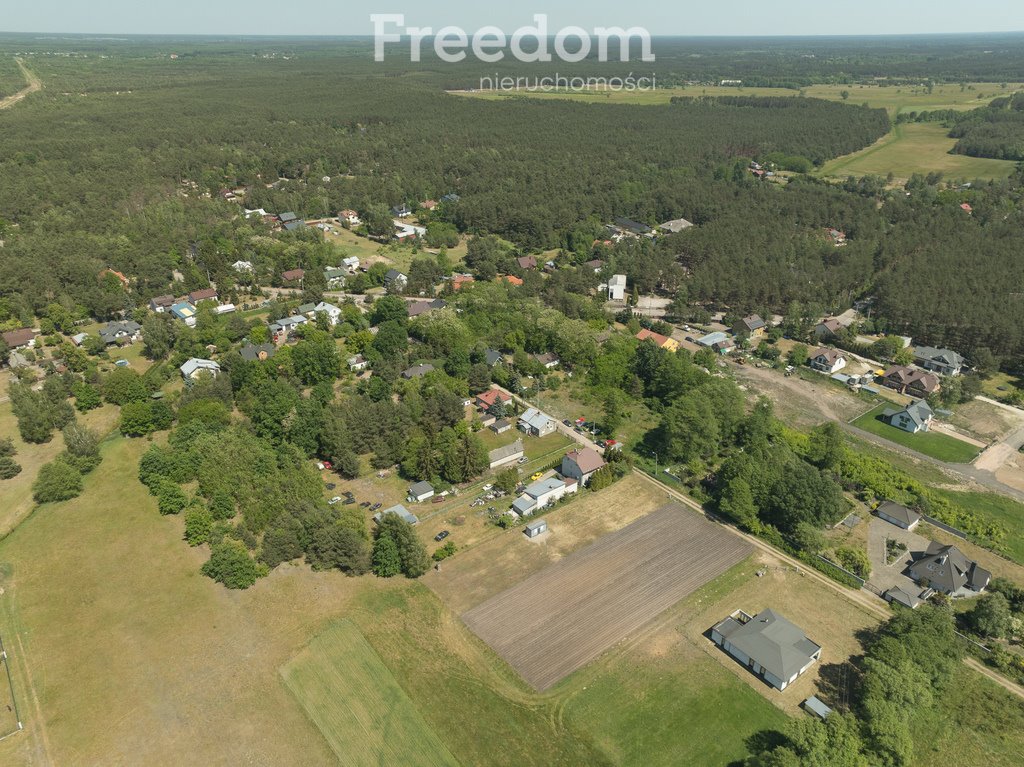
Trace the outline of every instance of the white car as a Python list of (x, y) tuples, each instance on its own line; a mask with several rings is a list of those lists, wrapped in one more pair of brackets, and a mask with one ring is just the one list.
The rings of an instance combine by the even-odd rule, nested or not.
[(328, 501), (329, 505), (334, 505), (340, 502), (341, 502), (342, 498), (339, 496), (334, 496)]
[(493, 488), (493, 484), (488, 483), (490, 484), (485, 484), (482, 489), (486, 492), (491, 490)]

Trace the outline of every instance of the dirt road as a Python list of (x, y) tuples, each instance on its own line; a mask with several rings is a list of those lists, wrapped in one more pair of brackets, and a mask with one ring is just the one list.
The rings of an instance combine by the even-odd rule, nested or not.
[(12, 95), (0, 100), (0, 110), (8, 108), (18, 103), (30, 94), (41, 90), (43, 87), (41, 80), (26, 67), (21, 59), (15, 58), (16, 62), (26, 80), (27, 84), (26, 88)]

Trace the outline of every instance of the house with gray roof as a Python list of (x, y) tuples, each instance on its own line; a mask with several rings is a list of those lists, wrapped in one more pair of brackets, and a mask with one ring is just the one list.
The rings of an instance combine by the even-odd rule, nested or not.
[(518, 439), (509, 445), (497, 448), (489, 452), (489, 467), (493, 469), (519, 460), (524, 454), (524, 447), (522, 439)]
[(109, 322), (99, 330), (99, 335), (105, 344), (109, 345), (117, 343), (122, 340), (125, 343), (134, 343), (139, 337), (142, 329), (140, 324), (131, 320)]
[(918, 553), (908, 570), (908, 575), (920, 584), (925, 585), (936, 591), (955, 597), (967, 597), (979, 594), (986, 588), (991, 578), (991, 573), (969, 559), (955, 545), (945, 545), (932, 541), (924, 553)]
[(733, 328), (733, 332), (738, 335), (744, 335), (753, 338), (759, 338), (765, 334), (767, 325), (763, 319), (757, 314), (752, 314), (737, 321)]
[(180, 368), (181, 373), (186, 382), (197, 380), (201, 375), (206, 374), (215, 377), (220, 373), (220, 365), (216, 362), (211, 360), (198, 358), (189, 358)]
[(916, 364), (925, 369), (947, 376), (959, 376), (965, 364), (964, 358), (953, 350), (923, 346), (919, 346), (914, 349), (914, 359)]
[(804, 631), (770, 608), (752, 617), (741, 611), (736, 612), (712, 628), (711, 639), (737, 660), (772, 686), (781, 691), (793, 683), (821, 657), (821, 646), (808, 639)]
[(383, 510), (373, 516), (374, 521), (379, 524), (386, 514), (395, 514), (411, 525), (416, 525), (419, 521), (418, 517), (409, 511), (401, 504), (399, 504)]
[(916, 433), (928, 431), (934, 418), (934, 412), (926, 400), (921, 399), (901, 409), (895, 408), (886, 408), (881, 415), (882, 420), (897, 428), (910, 433)]
[(503, 355), (498, 350), (488, 349), (484, 353), (484, 361), (489, 367), (493, 367), (502, 362), (503, 360)]
[(917, 512), (903, 505), (888, 500), (880, 504), (875, 511), (878, 517), (905, 530), (911, 531), (921, 522), (921, 515)]
[(273, 357), (276, 351), (276, 347), (273, 343), (269, 343), (256, 345), (248, 343), (239, 350), (240, 355), (244, 360), (251, 361), (262, 361)]
[(554, 432), (556, 428), (556, 422), (548, 416), (537, 409), (531, 407), (525, 411), (520, 417), (518, 424), (520, 429), (531, 436), (542, 437)]
[(393, 268), (387, 271), (384, 279), (384, 283), (387, 288), (394, 290), (404, 290), (407, 284), (408, 280), (407, 276), (403, 273)]
[(401, 373), (401, 378), (408, 380), (412, 380), (423, 376), (435, 369), (433, 365), (428, 363), (424, 363), (410, 367)]
[(411, 502), (421, 502), (434, 496), (435, 490), (433, 486), (427, 481), (420, 481), (413, 484), (408, 491), (408, 500)]

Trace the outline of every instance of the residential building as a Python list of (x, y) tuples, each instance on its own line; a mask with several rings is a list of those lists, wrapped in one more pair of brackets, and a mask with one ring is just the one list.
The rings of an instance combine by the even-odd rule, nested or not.
[(339, 223), (352, 227), (360, 225), (362, 223), (356, 211), (350, 209), (346, 209), (339, 212), (337, 216)]
[(373, 520), (379, 525), (384, 516), (390, 514), (394, 514), (398, 516), (410, 525), (414, 525), (418, 524), (419, 520), (417, 516), (409, 511), (402, 504), (398, 504), (389, 508), (382, 510), (373, 516)]
[(524, 534), (529, 538), (533, 539), (548, 531), (548, 526), (545, 520), (536, 520), (524, 526)]
[(909, 433), (928, 432), (935, 415), (925, 399), (921, 399), (902, 409), (892, 408), (886, 408), (881, 415), (882, 419), (893, 426)]
[(10, 349), (31, 348), (35, 346), (35, 340), (39, 332), (30, 328), (23, 328), (16, 330), (8, 331), (3, 333), (2, 337), (4, 341)]
[(460, 290), (465, 286), (473, 284), (476, 281), (472, 275), (464, 274), (456, 274), (451, 277), (451, 284), (454, 291)]
[(232, 264), (233, 270), (237, 272), (246, 272), (251, 273), (254, 269), (252, 262), (245, 260), (238, 260)]
[(809, 363), (810, 367), (821, 372), (832, 374), (837, 372), (845, 367), (847, 363), (845, 356), (836, 349), (825, 347), (821, 347), (812, 352), (809, 359)]
[(645, 328), (639, 331), (635, 336), (639, 341), (650, 340), (659, 347), (675, 353), (679, 347), (679, 342), (671, 338), (652, 331)]
[(87, 333), (82, 332), (72, 336), (71, 341), (77, 346), (81, 346), (90, 335)]
[(579, 484), (574, 478), (561, 478), (556, 476), (536, 481), (527, 486), (522, 496), (513, 503), (512, 509), (521, 516), (530, 516), (536, 511), (556, 502), (562, 499), (566, 495), (578, 492)]
[(438, 202), (431, 199), (420, 202), (420, 207), (425, 210), (432, 211), (437, 208)]
[(342, 259), (342, 264), (345, 269), (354, 274), (359, 268), (361, 263), (359, 258), (355, 256), (349, 256)]
[(941, 386), (939, 377), (935, 374), (907, 366), (896, 365), (883, 372), (882, 382), (886, 387), (911, 396), (922, 398), (939, 391)]
[(163, 313), (169, 310), (175, 303), (174, 297), (169, 295), (163, 295), (152, 298), (149, 303), (149, 308), (156, 313)]
[(194, 291), (188, 294), (188, 301), (194, 305), (202, 301), (207, 300), (218, 301), (218, 295), (215, 288), (208, 288), (205, 289)]
[(196, 313), (196, 307), (191, 303), (187, 301), (183, 301), (173, 304), (169, 309), (170, 314), (177, 319), (184, 321), (188, 326), (194, 326), (196, 321), (195, 315)]
[(269, 329), (275, 343), (282, 343), (294, 334), (296, 328), (300, 326), (308, 323), (308, 318), (299, 314), (283, 318), (269, 325)]
[(594, 259), (584, 263), (583, 266), (584, 268), (592, 270), (596, 274), (600, 273), (604, 267), (604, 261), (600, 259)]
[(216, 362), (211, 360), (198, 358), (189, 358), (180, 368), (181, 375), (187, 382), (196, 380), (203, 375), (208, 375), (215, 377), (220, 373), (220, 365)]
[(399, 291), (404, 290), (407, 284), (408, 280), (407, 276), (395, 269), (389, 269), (385, 275), (384, 284), (389, 289)]
[(129, 343), (133, 343), (141, 337), (141, 332), (142, 328), (140, 324), (131, 320), (109, 322), (99, 330), (99, 335), (106, 345), (110, 345), (120, 342)]
[(535, 256), (525, 256), (517, 258), (517, 261), (520, 268), (524, 270), (532, 270), (537, 268), (537, 260)]
[(959, 376), (965, 364), (965, 360), (961, 355), (954, 351), (946, 349), (921, 346), (915, 348), (914, 353), (915, 363), (925, 369), (946, 376)]
[(821, 658), (821, 646), (808, 639), (804, 631), (770, 608), (752, 617), (741, 611), (736, 612), (712, 628), (711, 639), (755, 674), (780, 691), (784, 690)]
[(453, 193), (449, 193), (443, 196), (442, 196), (440, 201), (446, 203), (453, 203), (457, 202), (461, 199), (460, 195)]
[(607, 289), (607, 295), (609, 300), (614, 301), (623, 301), (625, 298), (625, 293), (627, 282), (626, 275), (620, 274), (615, 274), (608, 280)]
[(517, 439), (516, 441), (508, 445), (498, 448), (489, 452), (489, 467), (493, 469), (502, 466), (515, 462), (524, 456), (524, 447), (522, 439)]
[(289, 283), (294, 283), (301, 282), (303, 279), (305, 274), (304, 269), (297, 268), (282, 272), (281, 277), (282, 282)]
[(407, 204), (401, 204), (391, 208), (392, 215), (400, 218), (407, 217), (412, 215), (412, 211)]
[(503, 356), (498, 350), (487, 349), (484, 353), (484, 362), (490, 367), (494, 367), (503, 361)]
[(288, 211), (288, 212), (279, 213), (278, 218), (279, 222), (283, 224), (298, 221), (298, 216), (293, 212)]
[(917, 512), (903, 505), (887, 500), (878, 506), (875, 511), (878, 517), (905, 530), (911, 531), (921, 522), (921, 515)]
[(739, 320), (733, 328), (733, 332), (737, 335), (744, 335), (752, 339), (757, 339), (763, 337), (766, 331), (766, 324), (762, 318), (757, 314), (753, 314)]
[(327, 315), (331, 326), (337, 325), (340, 321), (342, 313), (342, 309), (330, 303), (321, 301), (320, 303), (316, 304), (313, 310), (314, 317), (322, 312)]
[(617, 217), (613, 219), (614, 226), (620, 233), (626, 233), (637, 236), (653, 236), (653, 231), (651, 227), (645, 224), (623, 217)]
[(498, 389), (490, 389), (476, 396), (476, 406), (482, 410), (487, 410), (497, 403), (506, 404), (512, 400), (510, 395)]
[(434, 366), (428, 363), (424, 363), (410, 367), (401, 373), (402, 378), (408, 380), (412, 380), (423, 376), (434, 370)]
[(508, 419), (499, 419), (489, 426), (490, 430), (498, 434), (504, 433), (512, 428), (512, 424)]
[(430, 301), (418, 301), (410, 302), (407, 306), (408, 314), (410, 318), (415, 318), (427, 313), (444, 308), (448, 305), (443, 299), (438, 298)]
[(546, 369), (553, 369), (559, 366), (560, 362), (559, 358), (552, 353), (532, 354), (531, 358), (536, 362), (540, 364)]
[(324, 270), (324, 278), (328, 289), (335, 290), (340, 289), (344, 287), (349, 273), (347, 269), (336, 267), (330, 267)]
[(554, 432), (556, 428), (556, 422), (551, 418), (537, 409), (531, 407), (525, 411), (519, 418), (518, 425), (520, 429), (531, 436), (542, 437)]
[(360, 354), (348, 358), (347, 363), (350, 371), (355, 372), (361, 372), (369, 367), (369, 362)]
[(576, 479), (581, 486), (586, 486), (594, 474), (606, 465), (602, 456), (595, 450), (591, 448), (578, 448), (567, 453), (562, 460), (560, 472), (563, 476)]
[(420, 481), (413, 484), (408, 491), (408, 502), (421, 502), (434, 496), (435, 492), (434, 487), (428, 482), (424, 481)]
[(270, 343), (255, 345), (251, 343), (246, 343), (239, 351), (240, 355), (244, 360), (251, 361), (264, 361), (273, 357), (276, 352), (276, 344)]
[(840, 334), (847, 328), (836, 318), (827, 318), (815, 326), (812, 331), (815, 338), (819, 340)]
[(992, 575), (973, 561), (968, 559), (956, 546), (942, 544), (932, 541), (924, 553), (918, 555), (908, 569), (908, 574), (917, 582), (934, 590), (953, 597), (975, 596), (987, 587)]
[(665, 233), (672, 234), (677, 233), (686, 229), (693, 227), (693, 223), (683, 218), (679, 218), (665, 222), (659, 225), (658, 229)]

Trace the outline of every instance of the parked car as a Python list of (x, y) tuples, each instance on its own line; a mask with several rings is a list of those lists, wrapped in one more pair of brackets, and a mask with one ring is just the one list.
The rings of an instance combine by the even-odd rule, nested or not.
[(487, 483), (489, 484), (485, 484), (482, 488), (483, 491), (489, 491), (493, 489), (493, 484), (491, 483)]
[(449, 531), (445, 530), (441, 530), (433, 539), (438, 542), (442, 541), (450, 535)]
[(354, 493), (350, 491), (343, 491), (342, 495), (348, 498), (354, 498)]
[(336, 489), (336, 483), (332, 483), (330, 482), (325, 485), (327, 489), (332, 490)]
[(383, 504), (379, 502), (374, 504), (370, 507), (370, 511), (377, 511), (382, 505)]
[(533, 481), (537, 481), (538, 480), (543, 476), (543, 472), (536, 472), (531, 476), (531, 480)]
[(369, 508), (371, 504), (370, 503), (369, 501), (365, 501), (367, 502), (362, 502), (360, 505), (361, 508)]
[(445, 500), (444, 496), (435, 496), (430, 502), (434, 504), (441, 503)]
[(325, 469), (326, 468), (324, 463), (322, 462), (317, 462), (316, 465), (317, 469), (321, 471)]
[(355, 499), (350, 497), (351, 498), (347, 498), (343, 501), (343, 505), (348, 505), (353, 504), (355, 503)]
[(529, 460), (526, 456), (522, 456), (522, 457), (518, 459), (517, 464), (522, 465), (528, 462)]
[(568, 419), (563, 419), (562, 423), (566, 426), (572, 426), (572, 422)]
[(332, 464), (328, 461), (323, 461), (322, 464), (323, 468), (327, 470), (332, 470), (333, 468)]
[(328, 504), (330, 505), (334, 505), (342, 501), (342, 498), (339, 496), (335, 496), (330, 499), (329, 498)]

